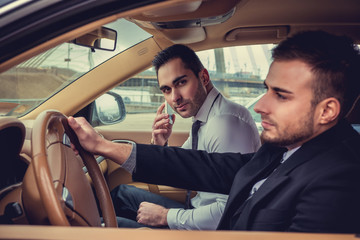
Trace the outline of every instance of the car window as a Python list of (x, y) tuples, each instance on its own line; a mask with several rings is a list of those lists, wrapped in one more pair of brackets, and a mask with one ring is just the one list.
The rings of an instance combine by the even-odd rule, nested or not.
[[(259, 131), (261, 131), (261, 122), (260, 115), (253, 110), (254, 106), (265, 91), (263, 83), (269, 67), (271, 59), (271, 50), (274, 45), (253, 45), (249, 46), (241, 46), (215, 49), (197, 52), (197, 53), (205, 68), (208, 69), (211, 79), (216, 88), (227, 98), (248, 108), (255, 121)], [(164, 100), (162, 93), (159, 89), (154, 68), (150, 68), (133, 77), (111, 90), (121, 95), (125, 103), (126, 111), (126, 119), (120, 124), (127, 129), (150, 130), (155, 116), (156, 110)], [(191, 119), (184, 119), (177, 115), (174, 130), (189, 130), (192, 123)]]
[(75, 44), (71, 42), (63, 43), (28, 60), (0, 74), (0, 82), (1, 86), (0, 93), (0, 115), (15, 116), (21, 116), (35, 108), (47, 99), (80, 77), (117, 54), (152, 36), (133, 23), (123, 19), (120, 19), (104, 26), (117, 31), (116, 47), (114, 51), (110, 51), (98, 49), (93, 49)]

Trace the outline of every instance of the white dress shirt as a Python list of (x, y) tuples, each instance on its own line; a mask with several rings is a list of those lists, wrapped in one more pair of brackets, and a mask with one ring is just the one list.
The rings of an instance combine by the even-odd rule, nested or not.
[[(260, 146), (260, 141), (258, 131), (254, 121), (249, 112), (246, 108), (231, 101), (222, 96), (218, 90), (214, 87), (209, 93), (205, 101), (194, 118), (193, 116), (193, 122), (197, 120), (202, 121), (201, 126), (198, 132), (198, 150), (204, 150), (208, 152), (235, 152), (248, 153), (257, 151)], [(167, 216), (167, 221), (170, 229), (183, 229), (212, 230), (216, 229), (224, 210), (228, 195), (219, 194), (204, 192), (198, 192), (196, 196), (190, 201), (194, 209), (170, 209)], [(187, 149), (191, 149), (191, 130), (190, 135), (182, 147)]]

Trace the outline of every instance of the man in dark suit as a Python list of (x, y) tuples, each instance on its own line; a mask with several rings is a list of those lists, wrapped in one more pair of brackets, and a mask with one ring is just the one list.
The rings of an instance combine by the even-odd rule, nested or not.
[(264, 84), (267, 92), (255, 107), (255, 111), (261, 115), (263, 130), (261, 137), (264, 144), (256, 153), (250, 154), (222, 153), (213, 153), (175, 148), (164, 148), (159, 146), (115, 144), (101, 138), (84, 119), (69, 118), (69, 124), (75, 131), (83, 147), (96, 154), (105, 155), (132, 172), (134, 180), (204, 191), (229, 194), (229, 199), (218, 227), (221, 230), (291, 231), (352, 233), (360, 231), (360, 136), (344, 118), (360, 94), (360, 54), (358, 49), (348, 38), (335, 36), (321, 31), (300, 33), (283, 41), (273, 51), (273, 61)]

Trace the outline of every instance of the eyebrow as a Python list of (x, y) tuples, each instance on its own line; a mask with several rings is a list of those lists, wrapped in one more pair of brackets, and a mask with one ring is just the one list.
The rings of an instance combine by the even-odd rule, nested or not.
[[(186, 74), (175, 78), (172, 82), (173, 85), (177, 85), (175, 84), (180, 81), (182, 79), (187, 76)], [(160, 85), (160, 90), (162, 90), (167, 87), (169, 86), (163, 85), (161, 87)]]
[[(276, 92), (280, 92), (285, 93), (292, 94), (294, 93), (288, 90), (282, 89), (284, 88), (276, 87), (270, 87), (271, 88)], [(269, 88), (269, 86), (265, 83), (265, 80), (264, 83), (263, 83), (266, 88)]]

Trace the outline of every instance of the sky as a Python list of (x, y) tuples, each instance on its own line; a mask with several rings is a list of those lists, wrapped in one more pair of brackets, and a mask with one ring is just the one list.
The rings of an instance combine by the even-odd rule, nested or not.
[[(224, 55), (226, 71), (227, 73), (244, 72), (251, 72), (255, 75), (260, 75), (261, 80), (265, 78), (271, 61), (271, 48), (273, 47), (272, 43), (267, 45), (256, 45), (246, 46), (232, 47), (224, 48)], [(204, 50), (206, 51), (196, 52), (205, 67), (210, 71), (216, 71), (214, 50)]]

